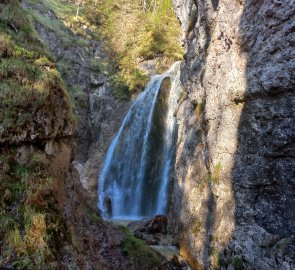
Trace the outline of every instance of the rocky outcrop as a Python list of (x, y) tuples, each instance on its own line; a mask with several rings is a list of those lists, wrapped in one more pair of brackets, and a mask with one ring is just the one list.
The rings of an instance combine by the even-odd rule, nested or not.
[[(113, 94), (113, 90), (110, 85), (108, 74), (104, 74), (100, 68), (99, 63), (105, 61), (106, 57), (103, 46), (94, 36), (94, 34), (91, 30), (87, 31), (88, 38), (73, 33), (70, 28), (65, 26), (61, 19), (45, 4), (37, 3), (31, 3), (31, 1), (23, 1), (23, 6), (35, 14), (33, 15), (35, 27), (40, 37), (47, 46), (55, 59), (57, 66), (63, 77), (66, 83), (74, 104), (74, 111), (77, 117), (77, 134), (76, 138), (77, 146), (76, 157), (73, 164), (78, 172), (80, 181), (84, 190), (88, 195), (93, 205), (96, 205), (97, 199), (97, 187), (98, 175), (103, 162), (106, 151), (119, 127), (124, 116), (130, 106), (130, 102), (116, 99)], [(38, 19), (41, 17), (46, 18), (46, 20), (54, 20), (56, 28), (51, 27), (42, 20)], [(84, 25), (78, 26), (83, 30)]]
[(227, 1), (206, 1), (174, 0), (174, 6), (183, 30), (183, 41), (186, 48), (185, 60), (182, 69), (182, 80), (187, 92), (187, 97), (178, 110), (177, 117), (179, 126), (173, 192), (173, 203), (170, 218), (174, 224), (171, 228), (180, 240), (182, 252), (188, 259), (194, 269), (214, 268), (231, 269), (291, 269), (295, 267), (294, 254), (295, 215), (293, 210), (295, 189), (294, 152), (295, 131), (294, 92), (295, 86), (294, 65), (295, 61), (294, 40), (295, 4), (291, 1), (270, 0), (266, 1), (245, 0)]

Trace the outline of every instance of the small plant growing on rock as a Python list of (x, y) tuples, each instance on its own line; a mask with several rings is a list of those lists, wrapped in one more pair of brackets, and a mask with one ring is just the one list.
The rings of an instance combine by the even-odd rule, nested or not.
[(205, 109), (206, 102), (207, 101), (203, 100), (201, 102), (196, 104), (195, 111), (196, 115), (198, 120), (201, 121), (202, 119), (201, 120), (204, 111)]
[(213, 170), (212, 175), (211, 177), (214, 184), (218, 184), (219, 182), (220, 174), (222, 167), (222, 166), (220, 162), (216, 165), (215, 166)]
[(198, 234), (200, 232), (202, 224), (201, 223), (199, 220), (197, 220), (194, 225), (192, 231), (193, 234)]

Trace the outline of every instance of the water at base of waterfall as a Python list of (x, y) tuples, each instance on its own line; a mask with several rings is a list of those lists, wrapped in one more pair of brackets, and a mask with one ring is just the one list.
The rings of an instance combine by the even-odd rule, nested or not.
[[(180, 75), (180, 62), (176, 62), (168, 71), (161, 75), (155, 75), (147, 85), (145, 91), (141, 93), (128, 112), (119, 130), (111, 144), (108, 150), (99, 179), (98, 186), (98, 206), (102, 213), (102, 216), (106, 219), (121, 220), (136, 220), (145, 217), (160, 214), (166, 214), (167, 210), (168, 194), (170, 173), (174, 158), (175, 146), (176, 120), (174, 115), (177, 108), (181, 90)], [(159, 100), (161, 85), (166, 78), (170, 78), (171, 85), (166, 98), (166, 104), (164, 119), (158, 119), (163, 116), (159, 112)], [(162, 126), (161, 130), (157, 131), (158, 126)]]

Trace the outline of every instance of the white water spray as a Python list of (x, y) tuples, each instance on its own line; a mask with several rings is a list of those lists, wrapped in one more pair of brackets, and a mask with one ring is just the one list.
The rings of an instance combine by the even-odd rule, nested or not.
[[(152, 216), (158, 214), (165, 214), (167, 206), (169, 181), (171, 168), (174, 156), (174, 142), (176, 127), (176, 120), (174, 116), (181, 90), (180, 75), (180, 62), (176, 62), (168, 71), (161, 75), (154, 75), (145, 90), (138, 98), (130, 109), (123, 122), (120, 129), (111, 144), (107, 153), (99, 180), (99, 199), (98, 206), (102, 213), (104, 218), (121, 219), (136, 219), (146, 216)], [(163, 79), (170, 77), (171, 83), (170, 93), (168, 95), (168, 99), (163, 130), (157, 139), (153, 137), (155, 126), (157, 102)], [(162, 143), (157, 151), (152, 151), (158, 141)], [(155, 163), (155, 159), (160, 160)]]

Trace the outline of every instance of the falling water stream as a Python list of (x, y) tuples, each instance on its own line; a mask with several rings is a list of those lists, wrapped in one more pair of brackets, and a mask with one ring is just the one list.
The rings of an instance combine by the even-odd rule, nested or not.
[[(146, 87), (145, 91), (141, 93), (127, 114), (119, 130), (111, 144), (108, 150), (99, 179), (99, 199), (98, 206), (101, 211), (104, 218), (109, 219), (137, 219), (158, 214), (165, 214), (167, 211), (169, 181), (175, 150), (176, 120), (174, 116), (181, 91), (180, 76), (180, 62), (176, 62), (170, 69), (163, 74), (153, 76), (151, 80)], [(163, 87), (168, 78), (170, 78), (170, 87)]]

